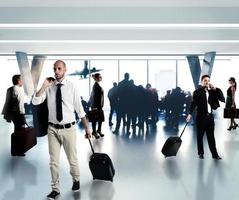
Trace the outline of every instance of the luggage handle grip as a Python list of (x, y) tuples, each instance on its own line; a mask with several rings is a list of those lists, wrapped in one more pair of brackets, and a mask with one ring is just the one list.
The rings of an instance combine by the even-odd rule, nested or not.
[(181, 138), (189, 122), (186, 122), (186, 123), (182, 131), (182, 133), (181, 133), (179, 138)]
[(95, 154), (92, 144), (90, 138), (88, 138), (88, 140), (90, 144), (91, 149), (93, 154)]

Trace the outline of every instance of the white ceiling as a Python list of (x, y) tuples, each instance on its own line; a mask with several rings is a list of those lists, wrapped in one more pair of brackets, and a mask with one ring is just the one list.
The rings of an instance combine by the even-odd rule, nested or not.
[[(180, 7), (161, 7), (169, 5), (169, 1), (137, 1), (137, 7), (131, 7), (131, 3), (137, 0), (125, 1), (109, 1), (105, 8), (101, 6), (109, 0), (103, 0), (101, 5), (98, 0), (94, 2), (95, 7), (91, 6), (93, 1), (57, 1), (59, 7), (54, 7), (56, 1), (47, 1), (48, 3), (41, 1), (16, 1), (10, 0), (7, 2), (0, 2), (0, 54), (14, 54), (15, 51), (24, 51), (30, 54), (124, 54), (193, 54), (200, 54), (209, 51), (215, 51), (220, 54), (239, 54), (239, 7), (238, 9), (239, 1), (228, 0), (226, 5), (224, 1), (198, 1), (199, 5), (203, 4), (204, 7), (198, 7), (194, 6), (196, 1), (171, 1), (172, 5)], [(121, 2), (121, 7), (117, 7), (116, 2)], [(63, 7), (68, 2), (71, 7)], [(77, 7), (81, 5), (89, 6), (87, 7)], [(214, 4), (218, 7), (209, 7)], [(53, 7), (38, 7), (41, 6), (52, 6)], [(143, 4), (150, 7), (142, 7)], [(20, 5), (24, 7), (16, 7)]]
[(0, 6), (11, 7), (50, 7), (48, 6), (55, 7), (77, 7), (75, 6), (82, 7), (82, 6), (89, 7), (113, 7), (117, 6), (122, 7), (136, 7), (134, 6), (140, 7), (138, 6), (147, 7), (173, 7), (171, 6), (178, 7), (232, 7), (239, 6), (239, 1), (235, 0), (41, 0), (43, 1), (35, 0), (5, 0), (0, 2)]

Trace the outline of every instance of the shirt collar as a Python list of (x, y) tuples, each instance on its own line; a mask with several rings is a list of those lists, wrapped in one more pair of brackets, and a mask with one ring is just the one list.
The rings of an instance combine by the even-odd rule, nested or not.
[(65, 85), (67, 81), (67, 79), (65, 78), (61, 81), (63, 82), (58, 82), (56, 79), (55, 84), (55, 85), (60, 84)]

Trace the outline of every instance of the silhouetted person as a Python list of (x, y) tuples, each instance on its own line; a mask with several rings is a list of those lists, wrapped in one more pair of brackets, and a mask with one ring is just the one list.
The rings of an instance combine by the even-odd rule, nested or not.
[(108, 98), (110, 103), (110, 107), (109, 122), (109, 126), (112, 126), (113, 125), (112, 120), (113, 113), (116, 112), (118, 102), (117, 93), (117, 83), (115, 82), (114, 81), (113, 86), (108, 92)]
[(170, 95), (171, 91), (169, 90), (167, 90), (165, 97), (163, 99), (163, 107), (165, 111), (165, 120), (168, 121), (172, 118), (170, 116), (171, 114), (171, 106), (172, 108), (171, 103), (172, 103), (171, 98), (171, 93)]
[(148, 109), (146, 105), (149, 103), (147, 103), (148, 98), (147, 97), (146, 90), (142, 85), (138, 85), (140, 86), (137, 86), (137, 93), (136, 102), (135, 102), (137, 106), (137, 116), (138, 120), (137, 125), (138, 125), (140, 129), (144, 129), (144, 121), (145, 123), (148, 115)]
[[(102, 123), (104, 120), (104, 116), (102, 108), (103, 108), (104, 102), (104, 92), (101, 86), (100, 85), (101, 80), (102, 82), (102, 77), (100, 73), (97, 73), (93, 75), (92, 76), (95, 81), (95, 83), (94, 83), (90, 99), (90, 106), (92, 110), (97, 110), (100, 114), (101, 112), (100, 117), (101, 115), (100, 119), (97, 120), (99, 121), (93, 121), (92, 124), (93, 133), (91, 134), (97, 139), (99, 138), (99, 134), (102, 138), (104, 135), (101, 130)], [(96, 126), (98, 123), (98, 127), (96, 131)]]
[(185, 109), (185, 114), (189, 113), (190, 107), (190, 105), (192, 101), (192, 96), (190, 91), (188, 91), (186, 92), (185, 101), (186, 106)]
[(178, 130), (178, 126), (180, 117), (182, 115), (185, 101), (185, 96), (183, 92), (180, 87), (176, 87), (176, 88), (172, 90), (171, 97), (172, 101), (172, 109), (171, 107), (172, 113), (171, 112), (172, 118), (172, 126), (177, 130)]
[(24, 128), (25, 122), (26, 124), (24, 113), (25, 115), (25, 107), (24, 109), (25, 97), (23, 87), (23, 80), (21, 79), (21, 75), (14, 75), (12, 78), (12, 80), (13, 86), (7, 89), (6, 99), (2, 113), (7, 122), (9, 122), (13, 121), (14, 125), (14, 132), (16, 132)]
[[(236, 81), (234, 77), (231, 77), (229, 80), (229, 84), (230, 84), (229, 88), (227, 90), (227, 94), (226, 103), (225, 107), (229, 109), (231, 109), (231, 110), (232, 113), (236, 113), (235, 95), (236, 90), (237, 86), (237, 85)], [(230, 120), (230, 125), (228, 129), (227, 130), (235, 129), (239, 126), (238, 125), (235, 121), (234, 117), (233, 116)]]
[(123, 79), (120, 83), (119, 81), (117, 93), (118, 99), (118, 104), (119, 106), (117, 108), (117, 121), (114, 133), (117, 133), (119, 130), (121, 122), (121, 119), (123, 119), (124, 126), (125, 124), (126, 126), (125, 118), (128, 106), (128, 95), (127, 91), (129, 87), (129, 73), (125, 73), (124, 76), (124, 81)]
[(148, 83), (146, 86), (146, 90), (148, 97), (148, 106), (147, 104), (148, 110), (148, 123), (153, 124), (151, 125), (155, 125), (158, 120), (158, 97), (157, 90), (154, 88), (152, 88), (151, 84)]
[(128, 106), (126, 110), (127, 122), (126, 128), (126, 132), (129, 136), (130, 132), (130, 127), (132, 124), (133, 132), (134, 133), (135, 133), (136, 123), (136, 116), (137, 110), (136, 103), (137, 99), (136, 95), (137, 89), (137, 85), (136, 87), (133, 80), (130, 80), (129, 83), (129, 88), (128, 86), (126, 93), (127, 91)]
[[(221, 159), (221, 158), (218, 154), (216, 147), (216, 144), (214, 136), (214, 117), (212, 111), (210, 99), (213, 92), (211, 90), (215, 90), (216, 88), (211, 84), (210, 83), (210, 76), (208, 75), (203, 75), (201, 78), (201, 86), (193, 92), (193, 100), (190, 107), (190, 111), (188, 116), (187, 117), (187, 122), (191, 121), (193, 111), (197, 108), (196, 120), (197, 136), (197, 140), (198, 154), (200, 159), (204, 159), (203, 138), (205, 132), (206, 132), (208, 143), (212, 156), (213, 159)], [(210, 86), (210, 90), (209, 89)]]

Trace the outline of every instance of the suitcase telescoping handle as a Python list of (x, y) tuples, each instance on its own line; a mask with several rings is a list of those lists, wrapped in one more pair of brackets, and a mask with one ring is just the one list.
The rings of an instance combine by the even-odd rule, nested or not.
[(186, 122), (186, 123), (179, 138), (181, 138), (188, 124), (188, 122)]
[(93, 154), (95, 153), (90, 139), (89, 137), (88, 140), (90, 144), (91, 149)]

